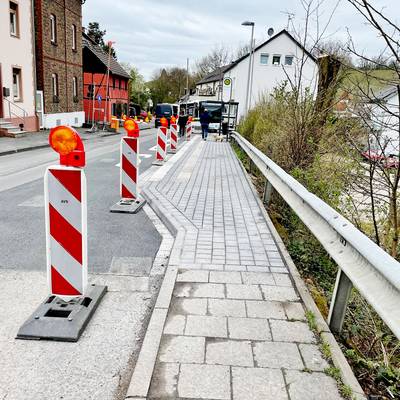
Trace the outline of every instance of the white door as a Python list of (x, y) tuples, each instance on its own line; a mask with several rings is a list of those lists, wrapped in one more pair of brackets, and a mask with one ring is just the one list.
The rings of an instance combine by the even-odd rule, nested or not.
[(44, 108), (43, 91), (36, 91), (36, 113), (38, 117), (39, 121), (39, 128), (42, 129), (44, 128)]

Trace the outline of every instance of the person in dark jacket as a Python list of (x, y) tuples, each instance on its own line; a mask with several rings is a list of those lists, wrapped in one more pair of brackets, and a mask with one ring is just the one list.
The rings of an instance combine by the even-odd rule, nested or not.
[(202, 132), (202, 136), (203, 140), (206, 140), (208, 135), (208, 131), (210, 122), (210, 116), (207, 109), (204, 109), (203, 113), (200, 116), (200, 121)]
[(186, 114), (185, 116), (184, 110), (181, 110), (181, 112), (178, 119), (179, 131), (179, 137), (183, 137), (185, 134), (185, 128), (188, 120), (188, 116)]

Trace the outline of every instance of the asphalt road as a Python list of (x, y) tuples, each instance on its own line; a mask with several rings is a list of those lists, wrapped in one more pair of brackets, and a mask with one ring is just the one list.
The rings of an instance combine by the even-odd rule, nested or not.
[[(109, 272), (113, 257), (154, 257), (162, 239), (143, 210), (134, 215), (109, 213), (109, 208), (119, 200), (119, 162), (119, 148), (120, 136), (102, 137), (85, 142), (87, 162), (85, 169), (87, 180), (88, 206), (88, 258), (89, 272)], [(58, 164), (58, 156), (51, 148), (46, 148), (0, 157), (0, 268), (24, 270), (45, 270), (46, 263), (43, 182), (44, 171), (48, 165)], [(141, 156), (140, 171), (143, 172), (151, 166), (155, 153), (156, 129), (142, 131), (140, 139), (140, 152)]]

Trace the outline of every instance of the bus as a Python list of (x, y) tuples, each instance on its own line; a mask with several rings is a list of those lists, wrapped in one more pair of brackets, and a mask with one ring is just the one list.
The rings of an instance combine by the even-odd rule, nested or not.
[(226, 102), (210, 100), (205, 101), (197, 101), (186, 103), (181, 103), (180, 108), (185, 114), (193, 117), (193, 128), (195, 132), (201, 131), (201, 126), (199, 121), (200, 115), (206, 108), (210, 116), (209, 132), (214, 132), (221, 133), (222, 129), (222, 123), (227, 123), (228, 129), (232, 130), (236, 129), (238, 108), (238, 102)]

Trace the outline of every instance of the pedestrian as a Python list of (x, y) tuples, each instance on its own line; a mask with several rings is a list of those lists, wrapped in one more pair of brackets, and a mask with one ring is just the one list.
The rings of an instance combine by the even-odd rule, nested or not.
[(207, 109), (204, 109), (203, 113), (200, 116), (200, 121), (202, 132), (202, 136), (203, 140), (207, 140), (208, 133), (210, 121), (210, 116)]
[(185, 128), (188, 120), (188, 116), (186, 115), (185, 114), (184, 110), (182, 109), (179, 116), (178, 120), (179, 130), (179, 137), (183, 137), (185, 134)]

